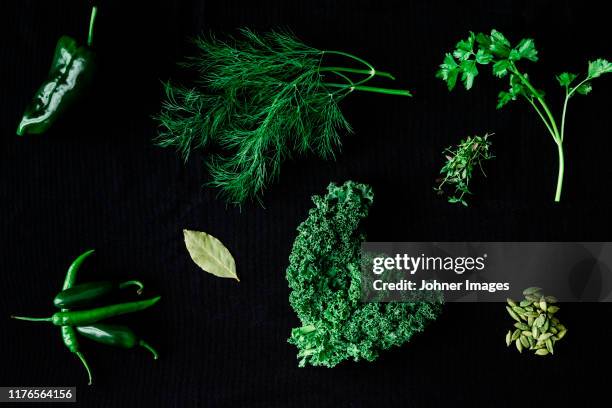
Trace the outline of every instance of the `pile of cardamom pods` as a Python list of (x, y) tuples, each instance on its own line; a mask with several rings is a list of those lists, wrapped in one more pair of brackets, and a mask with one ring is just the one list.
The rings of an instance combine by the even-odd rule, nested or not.
[(545, 296), (541, 293), (541, 289), (536, 287), (532, 287), (522, 291), (525, 298), (517, 304), (513, 299), (507, 299), (508, 306), (506, 308), (511, 317), (517, 322), (514, 324), (515, 330), (509, 330), (506, 335), (506, 343), (509, 347), (513, 342), (520, 353), (523, 349), (534, 350), (536, 355), (543, 356), (554, 353), (554, 344), (565, 336), (567, 332), (566, 328), (554, 314), (558, 312), (559, 307), (553, 304), (558, 300), (552, 296)]

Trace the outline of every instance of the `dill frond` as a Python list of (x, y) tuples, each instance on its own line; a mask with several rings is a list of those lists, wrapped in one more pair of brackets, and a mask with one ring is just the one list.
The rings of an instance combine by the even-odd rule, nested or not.
[[(211, 185), (219, 188), (230, 202), (240, 204), (251, 198), (259, 199), (267, 184), (278, 177), (282, 162), (291, 157), (311, 153), (325, 159), (334, 158), (340, 147), (340, 135), (353, 131), (337, 104), (346, 96), (376, 75), (391, 78), (390, 74), (378, 73), (365, 61), (346, 53), (318, 50), (305, 45), (292, 35), (284, 32), (270, 32), (262, 36), (244, 28), (238, 37), (222, 41), (215, 38), (198, 38), (195, 43), (199, 51), (198, 55), (188, 59), (184, 66), (197, 72), (200, 77), (192, 88), (178, 86), (169, 82), (165, 84), (166, 97), (158, 116), (159, 130), (156, 142), (159, 146), (176, 148), (186, 161), (194, 149), (213, 145), (220, 148), (220, 153), (209, 154), (207, 164), (212, 178)], [(364, 69), (336, 67), (321, 67), (324, 53), (340, 55), (364, 65)], [(365, 87), (398, 94), (409, 95), (407, 91), (387, 90), (383, 88)], [(343, 84), (334, 84), (324, 80), (330, 77), (343, 80)], [(347, 74), (362, 75), (361, 81), (353, 81)]]

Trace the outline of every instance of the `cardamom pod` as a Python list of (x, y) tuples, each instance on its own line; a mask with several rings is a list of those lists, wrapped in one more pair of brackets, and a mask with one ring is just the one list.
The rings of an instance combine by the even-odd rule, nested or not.
[(526, 336), (521, 335), (519, 338), (523, 346), (526, 348), (530, 347), (529, 341), (528, 340)]
[(546, 316), (545, 315), (541, 315), (534, 321), (534, 325), (538, 327), (539, 328), (543, 326), (546, 320)]
[(553, 341), (549, 338), (547, 338), (545, 344), (546, 342), (546, 347), (550, 354), (554, 354), (553, 347)]
[(523, 347), (521, 342), (518, 338), (515, 342), (516, 347), (519, 352), (522, 353)]
[(516, 323), (515, 322), (514, 326), (522, 331), (528, 330), (530, 329), (529, 326), (524, 323), (520, 322)]
[(506, 308), (511, 317), (518, 322), (522, 321), (521, 320), (519, 316), (508, 306), (506, 306)]
[(560, 308), (558, 306), (550, 305), (552, 306), (548, 306), (547, 311), (552, 314), (556, 313)]
[(514, 324), (515, 329), (507, 332), (505, 338), (507, 347), (513, 342), (520, 353), (525, 349), (533, 350), (536, 355), (545, 356), (543, 355), (554, 354), (554, 344), (565, 336), (567, 332), (566, 327), (560, 323), (558, 318), (553, 315), (560, 310), (559, 306), (552, 304), (558, 302), (554, 296), (545, 296), (541, 293), (541, 289), (536, 287), (528, 288), (523, 292), (525, 299), (518, 302), (512, 299), (508, 298), (506, 308), (511, 317), (516, 321)]
[(536, 293), (542, 290), (538, 287), (529, 287), (523, 291), (523, 295), (526, 296)]
[(550, 321), (547, 317), (544, 324), (542, 327), (541, 331), (543, 332), (547, 332), (549, 328), (550, 325)]
[(547, 304), (545, 298), (543, 296), (540, 298), (539, 305), (540, 309), (542, 309), (544, 311), (548, 310), (547, 309)]
[(554, 334), (550, 333), (543, 333), (538, 337), (538, 341), (544, 341), (551, 337)]

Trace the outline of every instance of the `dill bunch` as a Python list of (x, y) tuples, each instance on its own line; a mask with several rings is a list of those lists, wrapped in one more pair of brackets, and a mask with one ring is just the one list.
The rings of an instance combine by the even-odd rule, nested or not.
[[(176, 148), (186, 161), (194, 149), (214, 146), (218, 151), (209, 155), (206, 162), (212, 179), (211, 185), (220, 188), (230, 203), (241, 204), (251, 198), (259, 199), (268, 183), (278, 177), (282, 162), (291, 157), (312, 153), (324, 159), (334, 158), (341, 144), (339, 135), (353, 131), (337, 103), (353, 91), (361, 91), (410, 96), (408, 91), (375, 87), (363, 85), (375, 77), (394, 79), (391, 74), (377, 71), (366, 61), (345, 52), (319, 50), (305, 45), (290, 33), (274, 31), (261, 35), (244, 28), (238, 37), (224, 41), (213, 38), (198, 38), (195, 43), (199, 53), (181, 65), (198, 73), (198, 79), (192, 88), (165, 82), (165, 97), (160, 114), (156, 118), (159, 123), (159, 133), (155, 141), (159, 146)], [(356, 66), (323, 66), (325, 55), (347, 61)]]
[(447, 148), (443, 151), (446, 161), (440, 172), (443, 176), (436, 181), (440, 183), (435, 189), (440, 195), (444, 194), (444, 185), (453, 191), (449, 194), (448, 203), (459, 203), (467, 207), (468, 204), (464, 197), (467, 194), (472, 194), (468, 187), (475, 168), (480, 168), (481, 172), (486, 176), (482, 164), (483, 162), (494, 158), (490, 150), (492, 142), (488, 138), (493, 134), (485, 134), (485, 136), (469, 136), (463, 140), (456, 146)]

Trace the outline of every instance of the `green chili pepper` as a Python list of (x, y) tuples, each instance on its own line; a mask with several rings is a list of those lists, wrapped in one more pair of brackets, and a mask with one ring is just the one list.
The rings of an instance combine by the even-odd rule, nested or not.
[(95, 5), (92, 9), (90, 20), (88, 41), (86, 46), (78, 46), (77, 41), (71, 37), (63, 36), (58, 40), (50, 70), (47, 79), (40, 87), (27, 107), (16, 132), (20, 136), (26, 134), (39, 134), (44, 133), (67, 107), (74, 102), (86, 87), (90, 80), (94, 65), (94, 55), (90, 48), (93, 40), (93, 28), (97, 11)]
[(144, 286), (139, 280), (130, 280), (125, 282), (119, 283), (108, 281), (86, 283), (74, 286), (62, 291), (55, 297), (53, 302), (55, 306), (62, 309), (67, 308), (76, 308), (91, 305), (100, 300), (122, 289), (132, 286), (137, 286), (137, 294), (141, 294)]
[(88, 250), (83, 253), (76, 258), (72, 263), (68, 269), (65, 278), (62, 288), (64, 290), (71, 288), (74, 284), (76, 280), (76, 276), (78, 271), (84, 260), (94, 253), (95, 250), (91, 249), (93, 250)]
[(156, 304), (161, 298), (160, 296), (149, 299), (138, 301), (116, 304), (108, 306), (85, 310), (73, 311), (61, 311), (56, 313), (50, 317), (46, 318), (39, 318), (19, 316), (10, 316), (15, 319), (30, 321), (41, 321), (50, 322), (58, 326), (86, 326), (112, 317), (144, 310)]
[[(62, 326), (61, 329), (62, 338), (63, 342), (70, 352), (74, 353), (79, 358), (86, 370), (88, 375), (88, 384), (91, 385), (93, 383), (91, 370), (83, 354), (80, 350), (80, 347), (75, 329), (69, 326)], [(67, 271), (62, 290), (70, 289), (75, 284), (77, 273), (85, 259), (89, 257), (95, 250), (88, 250), (83, 253), (73, 261)], [(65, 312), (69, 310), (65, 309), (61, 310)]]
[(93, 385), (92, 375), (91, 371), (83, 353), (80, 351), (80, 347), (75, 329), (69, 326), (62, 326), (61, 328), (62, 338), (64, 343), (67, 348), (79, 358), (86, 370), (88, 375), (88, 385)]
[(143, 340), (138, 338), (134, 332), (127, 326), (103, 324), (96, 324), (96, 325), (76, 327), (77, 332), (85, 337), (100, 343), (113, 346), (131, 349), (137, 346), (141, 346), (149, 351), (153, 354), (154, 359), (158, 360), (158, 355), (157, 351)]

